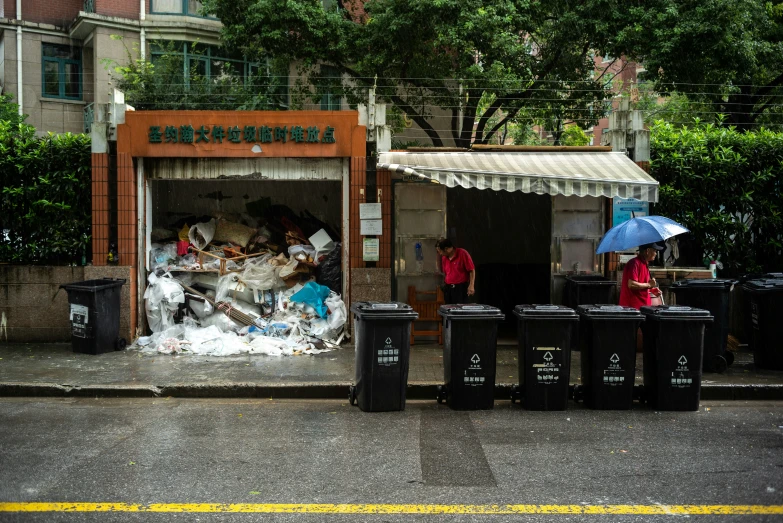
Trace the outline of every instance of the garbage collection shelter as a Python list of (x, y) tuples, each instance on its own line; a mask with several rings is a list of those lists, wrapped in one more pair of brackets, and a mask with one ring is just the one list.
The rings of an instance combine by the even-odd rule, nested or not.
[(143, 296), (148, 270), (150, 248), (157, 225), (169, 227), (181, 216), (223, 213), (260, 212), (271, 205), (283, 206), (297, 213), (308, 213), (333, 227), (343, 245), (343, 294), (347, 296), (350, 284), (351, 239), (348, 224), (352, 210), (357, 213), (360, 199), (364, 203), (366, 171), (366, 129), (358, 124), (358, 112), (352, 111), (129, 111), (116, 131), (116, 150), (93, 154), (93, 265), (108, 265), (107, 256), (115, 242), (119, 265), (130, 267), (130, 332), (138, 335), (143, 329)]
[[(658, 198), (658, 183), (624, 153), (611, 151), (610, 147), (500, 147), (494, 150), (442, 151), (424, 149), (381, 153), (377, 169), (394, 172), (393, 278), (393, 294), (404, 301), (410, 287), (425, 291), (434, 289), (441, 280), (436, 264), (435, 243), (439, 237), (447, 237), (470, 252), (477, 267), (476, 301), (500, 307), (508, 316), (514, 305), (524, 303), (560, 303), (566, 275), (576, 273), (604, 274), (605, 256), (595, 254), (598, 243), (611, 223), (612, 198), (617, 197), (656, 202)], [(416, 257), (416, 244), (422, 244), (423, 260)]]

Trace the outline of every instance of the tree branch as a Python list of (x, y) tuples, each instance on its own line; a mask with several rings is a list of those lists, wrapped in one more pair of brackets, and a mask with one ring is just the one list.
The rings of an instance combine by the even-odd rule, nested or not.
[(503, 119), (488, 132), (481, 143), (487, 145), (495, 133), (497, 133), (500, 128), (510, 120), (514, 118), (518, 112), (519, 112), (520, 108), (515, 108), (508, 113)]
[(776, 78), (765, 86), (758, 90), (755, 94), (756, 96), (761, 97), (767, 96), (772, 90), (779, 86), (783, 85), (783, 73)]
[(442, 140), (436, 131), (423, 116), (417, 113), (412, 106), (407, 103), (398, 95), (392, 95), (390, 98), (396, 106), (403, 110), (410, 117), (411, 117), (428, 136), (432, 141), (434, 147), (442, 147), (443, 143)]

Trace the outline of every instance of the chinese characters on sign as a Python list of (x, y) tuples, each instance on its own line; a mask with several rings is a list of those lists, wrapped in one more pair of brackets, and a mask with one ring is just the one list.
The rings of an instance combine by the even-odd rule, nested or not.
[(318, 143), (331, 144), (336, 143), (335, 130), (331, 125), (322, 130), (317, 126), (242, 126), (229, 126), (225, 127), (221, 125), (194, 127), (190, 125), (172, 126), (150, 126), (148, 133), (149, 143), (170, 143), (197, 144), (202, 142), (207, 143), (269, 143), (278, 142), (285, 143), (289, 142), (298, 143)]

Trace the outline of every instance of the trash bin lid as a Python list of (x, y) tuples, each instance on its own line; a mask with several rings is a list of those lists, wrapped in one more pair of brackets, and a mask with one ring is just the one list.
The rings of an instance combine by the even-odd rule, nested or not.
[(611, 286), (616, 285), (616, 281), (612, 280), (600, 275), (574, 275), (570, 276), (566, 276), (566, 281), (571, 282), (577, 285), (604, 286), (604, 285)]
[(103, 279), (99, 279), (76, 282), (60, 285), (60, 287), (68, 291), (94, 292), (124, 285), (127, 281), (124, 279), (105, 278)]
[(755, 280), (760, 279), (760, 280), (773, 279), (783, 279), (783, 272), (773, 272), (771, 273), (753, 273), (745, 274), (739, 277), (739, 282), (744, 283), (751, 280)]
[(578, 314), (572, 309), (564, 306), (548, 304), (544, 305), (537, 305), (517, 305), (514, 310), (514, 314), (520, 318), (555, 318), (567, 320), (570, 319), (578, 320)]
[(453, 320), (464, 319), (492, 319), (503, 320), (505, 316), (500, 309), (492, 306), (479, 304), (451, 304), (440, 306), (438, 313), (442, 316)]
[(783, 291), (783, 279), (760, 279), (758, 280), (752, 280), (748, 281), (743, 284), (743, 289), (753, 292), (779, 292)]
[(596, 305), (582, 305), (578, 306), (578, 314), (594, 318), (607, 319), (622, 319), (643, 320), (643, 317), (639, 310), (634, 308), (616, 305), (594, 304)]
[(641, 313), (649, 319), (662, 320), (695, 320), (712, 321), (713, 318), (708, 310), (685, 306), (680, 306), (661, 305), (657, 306), (644, 306), (640, 308)]
[(398, 302), (356, 302), (351, 307), (351, 311), (360, 318), (365, 319), (417, 319), (418, 315), (409, 304)]
[(670, 289), (675, 292), (684, 290), (688, 291), (693, 290), (697, 291), (708, 290), (718, 290), (727, 289), (731, 291), (738, 280), (726, 279), (687, 279), (675, 282), (671, 285)]

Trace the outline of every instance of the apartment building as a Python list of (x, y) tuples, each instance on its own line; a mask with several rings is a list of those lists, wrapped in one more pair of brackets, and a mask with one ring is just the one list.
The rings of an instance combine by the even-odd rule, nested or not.
[[(193, 0), (2, 0), (0, 7), (0, 87), (3, 93), (10, 93), (28, 116), (27, 122), (36, 127), (40, 133), (84, 132), (89, 129), (94, 107), (110, 101), (112, 82), (112, 62), (123, 64), (140, 56), (151, 58), (164, 42), (174, 42), (189, 67), (197, 66), (205, 74), (220, 74), (221, 67), (230, 62), (233, 70), (240, 74), (251, 74), (252, 65), (240, 56), (223, 56), (218, 47), (220, 21), (200, 14), (201, 2)], [(197, 41), (199, 54), (190, 53)]]

